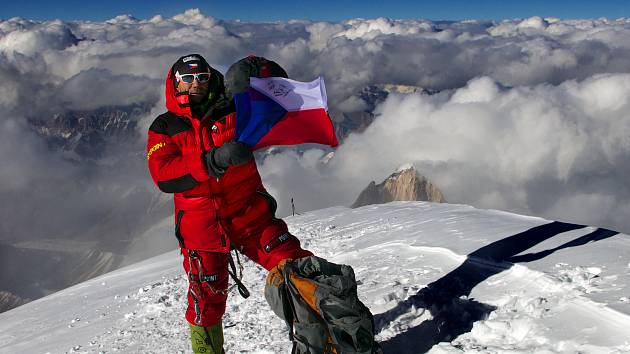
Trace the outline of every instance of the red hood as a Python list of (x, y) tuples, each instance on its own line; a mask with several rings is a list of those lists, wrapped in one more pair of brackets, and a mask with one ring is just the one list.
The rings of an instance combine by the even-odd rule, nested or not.
[(192, 114), (190, 110), (189, 102), (189, 98), (188, 94), (177, 94), (173, 83), (174, 81), (172, 75), (172, 68), (168, 73), (166, 80), (165, 86), (165, 90), (166, 106), (167, 110), (177, 115), (192, 118)]

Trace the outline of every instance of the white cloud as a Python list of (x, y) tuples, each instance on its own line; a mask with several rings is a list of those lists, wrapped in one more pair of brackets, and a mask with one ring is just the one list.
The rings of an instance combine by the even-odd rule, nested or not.
[(286, 180), (299, 180), (307, 182), (311, 189), (314, 183), (320, 191), (314, 204), (320, 204), (319, 199), (329, 199), (331, 204), (349, 205), (370, 180), (381, 180), (399, 165), (409, 162), (414, 164), (441, 187), (449, 201), (467, 203), (481, 207), (502, 209), (571, 221), (601, 225), (628, 231), (630, 227), (623, 214), (630, 203), (630, 190), (627, 186), (626, 177), (630, 170), (630, 105), (622, 97), (630, 96), (630, 74), (604, 74), (580, 82), (569, 81), (558, 86), (542, 85), (498, 90), (497, 84), (488, 78), (474, 79), (465, 87), (454, 92), (450, 100), (443, 102), (436, 98), (420, 95), (392, 96), (379, 108), (380, 116), (364, 133), (351, 136), (336, 152), (334, 158), (325, 166), (305, 164), (299, 159), (285, 159), (282, 167), (277, 166), (283, 158), (275, 156), (264, 163), (261, 170), (266, 171), (272, 166), (277, 171), (286, 171), (276, 189), (292, 187), (299, 194), (302, 187), (284, 185)]
[(0, 30), (4, 32), (0, 40), (0, 51), (10, 52), (13, 51), (28, 55), (32, 55), (45, 50), (62, 50), (77, 43), (78, 39), (74, 35), (67, 24), (60, 21), (54, 21), (41, 23), (33, 22), (27, 22), (20, 19), (13, 19), (4, 23)]
[[(443, 22), (380, 19), (370, 20), (355, 19), (337, 23), (302, 21), (255, 23), (221, 21), (193, 10), (171, 17), (156, 16), (146, 21), (122, 15), (105, 22), (40, 22), (16, 18), (0, 22), (0, 106), (2, 110), (0, 141), (8, 141), (1, 162), (11, 160), (11, 167), (0, 172), (0, 181), (6, 188), (32, 183), (34, 177), (64, 182), (59, 173), (79, 177), (84, 185), (98, 184), (114, 188), (110, 179), (90, 176), (83, 167), (64, 165), (49, 151), (21, 124), (30, 118), (45, 119), (74, 110), (138, 103), (154, 107), (137, 125), (142, 136), (153, 118), (164, 110), (163, 87), (165, 74), (177, 57), (194, 51), (205, 56), (211, 64), (224, 72), (234, 61), (252, 53), (278, 61), (295, 79), (308, 81), (320, 75), (326, 78), (330, 108), (343, 111), (362, 110), (366, 104), (355, 95), (367, 85), (384, 84), (414, 85), (455, 92), (434, 97), (418, 95), (392, 95), (379, 109), (379, 118), (363, 133), (350, 136), (327, 165), (318, 162), (327, 151), (317, 149), (302, 155), (289, 151), (266, 158), (260, 169), (270, 190), (278, 196), (285, 215), (292, 196), (300, 211), (337, 204), (350, 204), (367, 182), (384, 178), (404, 163), (415, 163), (441, 186), (450, 200), (553, 217), (577, 218), (630, 229), (622, 214), (627, 214), (630, 194), (622, 181), (630, 172), (628, 161), (629, 142), (628, 105), (630, 61), (630, 20), (563, 20), (535, 17), (524, 20)], [(144, 165), (128, 169), (130, 176), (123, 183), (146, 186), (146, 169)], [(94, 201), (84, 195), (71, 199), (75, 210), (99, 210)], [(117, 203), (113, 194), (107, 206)], [(48, 201), (48, 208), (54, 209), (56, 202)], [(45, 197), (38, 207), (46, 209)]]
[(357, 39), (370, 40), (375, 38), (380, 35), (412, 35), (417, 34), (422, 31), (432, 31), (433, 27), (428, 21), (416, 22), (397, 21), (386, 18), (377, 18), (377, 19), (365, 21), (366, 20), (351, 20), (346, 22), (349, 28), (336, 34), (335, 36), (343, 36), (349, 39)]
[(489, 102), (496, 98), (499, 92), (499, 88), (494, 80), (487, 77), (483, 77), (472, 81), (465, 87), (455, 92), (451, 101), (455, 103), (462, 103)]
[(626, 20), (609, 21), (599, 20), (564, 21), (534, 17), (529, 19), (504, 21), (499, 23), (476, 21), (434, 23), (430, 21), (394, 20), (382, 18), (371, 20), (351, 20), (340, 23), (297, 21), (261, 24), (219, 21), (194, 9), (170, 18), (157, 16), (147, 20), (140, 20), (124, 15), (105, 22), (37, 22), (16, 18), (0, 23), (0, 52), (16, 52), (43, 58), (46, 71), (59, 83), (89, 69), (106, 69), (115, 74), (161, 78), (172, 61), (184, 53), (198, 52), (223, 71), (236, 60), (251, 53), (262, 54), (281, 63), (294, 78), (308, 80), (323, 74), (329, 83), (332, 105), (344, 101), (366, 85), (391, 83), (414, 85), (437, 89), (462, 87), (474, 77), (487, 76), (506, 86), (529, 85), (545, 82), (556, 84), (572, 79), (584, 79), (597, 73), (630, 71), (630, 64), (625, 59), (630, 53), (630, 42)]
[(152, 80), (142, 76), (124, 75), (113, 75), (110, 71), (102, 69), (89, 69), (78, 74), (68, 79), (64, 83), (59, 89), (59, 99), (67, 108), (77, 110), (93, 110), (105, 106), (126, 106), (141, 102), (154, 102), (158, 101), (160, 96), (163, 96), (163, 85), (160, 79), (155, 79)]
[(187, 25), (194, 25), (206, 28), (212, 28), (216, 25), (216, 21), (212, 17), (208, 17), (204, 15), (197, 9), (190, 9), (181, 14), (179, 14), (174, 16), (173, 19)]

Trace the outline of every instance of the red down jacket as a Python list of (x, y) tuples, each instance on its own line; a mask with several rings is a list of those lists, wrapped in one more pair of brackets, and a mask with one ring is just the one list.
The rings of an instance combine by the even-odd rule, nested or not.
[(148, 134), (147, 156), (150, 173), (154, 181), (163, 192), (174, 193), (176, 235), (182, 247), (189, 249), (218, 252), (230, 252), (230, 241), (242, 242), (251, 235), (258, 235), (274, 221), (271, 209), (275, 201), (264, 189), (254, 160), (239, 166), (230, 166), (220, 179), (209, 176), (203, 158), (204, 152), (233, 139), (235, 132), (235, 114), (230, 114), (217, 120), (212, 117), (201, 120), (193, 118), (188, 103), (188, 94), (176, 95), (170, 71), (166, 81), (166, 105), (168, 112), (157, 117), (150, 127)]

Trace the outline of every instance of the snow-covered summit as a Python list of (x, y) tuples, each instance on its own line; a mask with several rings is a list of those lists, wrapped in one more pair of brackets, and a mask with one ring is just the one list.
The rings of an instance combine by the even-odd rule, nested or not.
[[(630, 353), (630, 257), (630, 237), (613, 231), (458, 205), (421, 202), (394, 202), (355, 209), (334, 207), (287, 218), (291, 231), (300, 237), (305, 247), (334, 262), (353, 265), (359, 283), (359, 295), (375, 315), (380, 340), (386, 353), (419, 353), (428, 350), (435, 353), (490, 352), (531, 353)], [(0, 353), (57, 353), (72, 352), (91, 353), (128, 352), (181, 353), (190, 351), (183, 315), (185, 303), (186, 280), (180, 269), (181, 258), (177, 252), (171, 252), (85, 282), (7, 312), (0, 314)], [(265, 271), (247, 261), (244, 281), (253, 294), (247, 301), (232, 293), (225, 318), (226, 353), (288, 353), (290, 349), (285, 327), (270, 311), (262, 294)], [(166, 226), (157, 233), (171, 231)]]

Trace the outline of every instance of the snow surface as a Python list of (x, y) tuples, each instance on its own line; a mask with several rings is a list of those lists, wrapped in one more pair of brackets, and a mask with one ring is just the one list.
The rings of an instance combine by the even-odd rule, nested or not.
[[(630, 353), (630, 236), (607, 230), (549, 221), (542, 219), (460, 205), (419, 202), (396, 202), (353, 209), (335, 207), (286, 218), (292, 232), (300, 237), (304, 246), (330, 261), (353, 265), (359, 284), (359, 296), (375, 315), (379, 340), (387, 353)], [(178, 251), (165, 254), (112, 272), (0, 314), (0, 353), (190, 353), (186, 324), (183, 319), (186, 285)], [(262, 294), (266, 272), (247, 260), (244, 281), (253, 295), (245, 301), (235, 291), (230, 295), (225, 321), (226, 353), (290, 353), (286, 326), (272, 314)], [(156, 234), (172, 232), (166, 225), (155, 229)]]

